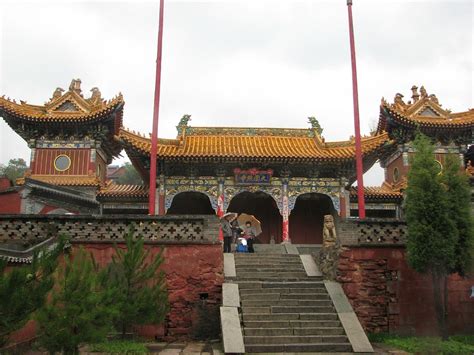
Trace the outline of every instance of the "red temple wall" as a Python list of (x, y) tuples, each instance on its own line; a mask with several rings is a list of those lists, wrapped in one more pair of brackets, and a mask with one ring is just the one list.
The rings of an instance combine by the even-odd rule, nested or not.
[[(140, 336), (151, 339), (156, 337), (170, 340), (180, 338), (189, 338), (193, 329), (199, 320), (197, 316), (197, 306), (203, 302), (200, 298), (200, 294), (207, 294), (206, 303), (211, 306), (221, 306), (223, 275), (223, 259), (222, 248), (220, 244), (193, 245), (189, 244), (164, 245), (163, 255), (165, 259), (161, 269), (165, 272), (170, 309), (163, 325), (154, 325), (138, 326), (137, 331)], [(94, 256), (95, 260), (99, 266), (103, 267), (111, 261), (115, 251), (111, 243), (82, 243), (73, 245), (73, 253), (83, 247)], [(35, 337), (36, 328), (34, 322), (29, 322), (26, 326), (13, 334), (10, 343), (20, 343), (28, 341)], [(146, 248), (151, 249), (150, 256), (158, 254), (161, 247), (156, 245), (146, 245)], [(123, 248), (123, 243), (118, 245)]]
[[(89, 175), (90, 149), (50, 149), (52, 148), (45, 149), (37, 148), (35, 154), (35, 163), (31, 174), (42, 175)], [(54, 166), (54, 162), (57, 156), (63, 154), (64, 154), (70, 157), (71, 161), (71, 165), (69, 169), (65, 171), (57, 171)]]
[(393, 177), (394, 175), (394, 170), (396, 167), (399, 171), (399, 180), (396, 182), (400, 182), (403, 176), (406, 176), (408, 173), (408, 167), (403, 165), (403, 156), (401, 155), (393, 161), (388, 167), (387, 165), (386, 181), (391, 184), (395, 182)]
[[(405, 248), (385, 247), (383, 248), (354, 248), (345, 250), (340, 257), (338, 269), (339, 273), (338, 281), (342, 283), (343, 288), (360, 320), (365, 329), (369, 332), (385, 332), (405, 334), (430, 335), (437, 334), (437, 322), (435, 316), (431, 276), (417, 273), (407, 265)], [(470, 298), (471, 288), (474, 284), (474, 277), (464, 279), (457, 275), (450, 275), (448, 283), (449, 292), (448, 321), (448, 326), (450, 334), (474, 334), (474, 298)]]
[(20, 194), (16, 191), (10, 191), (12, 192), (2, 193), (0, 195), (0, 214), (14, 214), (21, 213), (21, 199)]

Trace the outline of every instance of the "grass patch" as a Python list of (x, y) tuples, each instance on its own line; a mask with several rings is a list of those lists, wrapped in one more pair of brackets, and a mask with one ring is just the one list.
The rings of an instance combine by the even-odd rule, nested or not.
[(143, 343), (131, 341), (123, 340), (112, 340), (101, 343), (93, 344), (90, 345), (90, 352), (103, 352), (111, 354), (145, 354), (149, 353), (148, 349)]
[(411, 353), (419, 353), (426, 354), (424, 353), (441, 354), (474, 354), (474, 336), (451, 336), (448, 340), (443, 342), (440, 338), (432, 337), (404, 337), (395, 335), (383, 334), (370, 334), (369, 337), (370, 341), (376, 343), (383, 343), (404, 351)]

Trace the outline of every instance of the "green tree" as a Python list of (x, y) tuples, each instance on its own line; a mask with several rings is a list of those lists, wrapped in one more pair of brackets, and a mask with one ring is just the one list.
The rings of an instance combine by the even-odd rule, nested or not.
[(441, 181), (444, 185), (447, 193), (448, 209), (449, 218), (454, 222), (456, 231), (457, 241), (455, 245), (455, 256), (454, 265), (447, 271), (450, 273), (457, 273), (462, 276), (469, 272), (472, 261), (472, 252), (474, 245), (474, 226), (471, 208), (471, 191), (468, 178), (466, 174), (461, 172), (459, 158), (457, 155), (449, 155), (446, 159)]
[(0, 260), (0, 348), (6, 344), (11, 333), (23, 327), (30, 318), (33, 312), (40, 308), (44, 305), (47, 295), (53, 286), (54, 282), (53, 275), (57, 265), (57, 260), (64, 247), (64, 239), (61, 238), (52, 250), (43, 250), (34, 254), (31, 265), (14, 267), (7, 272), (7, 262), (4, 260)]
[(165, 283), (165, 277), (163, 271), (159, 269), (163, 262), (162, 251), (155, 255), (150, 254), (150, 249), (146, 250), (142, 236), (134, 237), (134, 230), (132, 226), (125, 237), (126, 251), (115, 245), (115, 253), (112, 262), (106, 270), (108, 288), (114, 290), (115, 297), (113, 297), (114, 303), (118, 310), (114, 323), (116, 328), (121, 334), (123, 338), (133, 325), (154, 323), (158, 324), (163, 321), (168, 311), (168, 296)]
[(80, 344), (89, 342), (93, 343), (103, 341), (111, 328), (114, 309), (104, 301), (107, 297), (110, 290), (103, 290), (100, 286), (97, 267), (91, 255), (81, 248), (73, 257), (65, 256), (65, 262), (59, 270), (56, 286), (53, 290), (51, 301), (37, 313), (36, 317), (39, 327), (39, 343), (47, 349), (50, 353), (59, 352), (66, 354), (76, 354)]
[(418, 134), (413, 144), (416, 152), (411, 162), (411, 166), (408, 176), (408, 186), (406, 192), (406, 217), (408, 228), (407, 253), (409, 265), (418, 272), (431, 274), (433, 285), (433, 294), (437, 319), (442, 338), (447, 339), (446, 314), (445, 304), (443, 300), (445, 294), (446, 278), (455, 265), (455, 247), (458, 239), (458, 235), (455, 223), (451, 218), (448, 210), (450, 205), (445, 188), (442, 184), (442, 178), (439, 170), (439, 166), (434, 157), (434, 147), (426, 136)]
[(16, 180), (19, 178), (23, 177), (25, 172), (28, 169), (27, 164), (25, 160), (21, 158), (17, 158), (19, 159), (10, 159), (7, 165), (1, 164), (0, 165), (0, 175), (4, 175), (8, 177), (13, 184), (15, 184)]
[(126, 184), (139, 185), (143, 184), (142, 178), (141, 177), (136, 170), (132, 164), (128, 162), (126, 162), (123, 167), (125, 168), (125, 173), (117, 179), (117, 183), (120, 184)]

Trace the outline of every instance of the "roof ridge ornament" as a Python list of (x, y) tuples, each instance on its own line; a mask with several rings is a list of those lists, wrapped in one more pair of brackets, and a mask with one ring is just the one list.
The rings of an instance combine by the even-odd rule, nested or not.
[(79, 79), (72, 79), (71, 83), (69, 87), (69, 91), (77, 93), (79, 96), (83, 97), (81, 87), (81, 80)]
[(178, 124), (178, 126), (176, 126), (178, 132), (178, 136), (181, 136), (186, 133), (186, 128), (189, 127), (188, 124), (191, 119), (191, 115), (187, 114), (184, 114), (180, 120)]
[(314, 116), (310, 116), (309, 118), (308, 116), (308, 123), (310, 123), (313, 130), (313, 131), (317, 132), (317, 134), (321, 136), (323, 129), (320, 124), (318, 120)]

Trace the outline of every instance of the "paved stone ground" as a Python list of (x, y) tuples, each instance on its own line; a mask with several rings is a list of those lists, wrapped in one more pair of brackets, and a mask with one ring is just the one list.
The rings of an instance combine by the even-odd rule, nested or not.
[(176, 355), (196, 355), (200, 354), (205, 355), (219, 355), (223, 354), (222, 344), (218, 342), (174, 342), (172, 343), (151, 343), (147, 345), (150, 350), (151, 354)]

